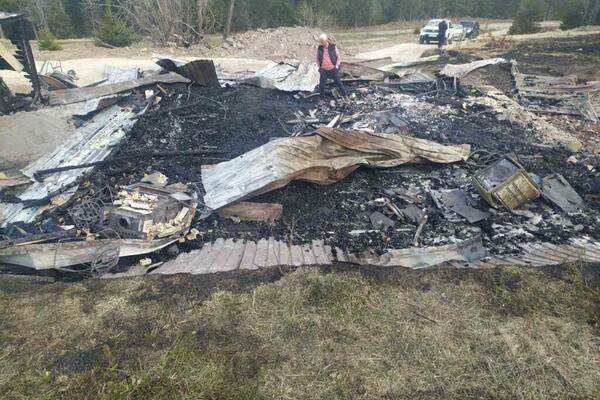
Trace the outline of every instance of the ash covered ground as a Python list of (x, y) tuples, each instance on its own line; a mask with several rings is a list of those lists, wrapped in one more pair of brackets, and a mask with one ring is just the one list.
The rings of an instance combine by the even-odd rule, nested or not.
[[(475, 152), (481, 150), (498, 156), (513, 153), (521, 156), (527, 170), (543, 176), (560, 171), (579, 193), (585, 194), (585, 183), (595, 176), (584, 165), (567, 163), (570, 153), (557, 147), (541, 146), (532, 131), (501, 122), (488, 110), (480, 106), (469, 106), (460, 95), (423, 96), (404, 94), (391, 89), (362, 84), (350, 87), (356, 98), (351, 104), (318, 106), (316, 99), (296, 99), (292, 94), (246, 86), (211, 89), (197, 86), (176, 85), (167, 87), (168, 94), (138, 122), (113, 156), (119, 157), (135, 153), (191, 150), (211, 145), (225, 153), (206, 157), (145, 158), (133, 161), (126, 165), (114, 165), (97, 168), (90, 176), (78, 198), (82, 200), (105, 188), (138, 182), (144, 174), (158, 171), (169, 177), (169, 183), (183, 182), (194, 185), (200, 198), (203, 194), (200, 166), (239, 156), (277, 137), (288, 137), (291, 126), (285, 123), (293, 111), (301, 110), (306, 114), (315, 108), (324, 119), (342, 112), (349, 115), (369, 112), (343, 128), (368, 128), (383, 132), (400, 130), (390, 122), (390, 117), (401, 120), (405, 134), (445, 143), (469, 143)], [(571, 237), (586, 236), (600, 238), (599, 208), (591, 203), (584, 214), (564, 216), (549, 204), (539, 199), (524, 206), (526, 213), (514, 214), (507, 210), (492, 210), (477, 193), (471, 182), (472, 175), (484, 165), (476, 161), (449, 165), (420, 164), (390, 169), (360, 169), (335, 185), (325, 186), (296, 181), (283, 188), (252, 199), (257, 202), (274, 202), (284, 204), (283, 217), (277, 222), (238, 222), (213, 215), (204, 220), (196, 219), (193, 224), (202, 234), (199, 238), (184, 245), (184, 250), (199, 248), (205, 242), (218, 238), (234, 238), (256, 240), (270, 236), (298, 244), (320, 239), (351, 251), (375, 250), (379, 254), (391, 248), (404, 248), (412, 245), (417, 223), (409, 219), (400, 219), (387, 212), (395, 225), (383, 230), (373, 229), (369, 216), (376, 211), (386, 214), (386, 209), (369, 205), (369, 201), (382, 196), (389, 196), (399, 208), (414, 206), (426, 211), (429, 218), (420, 240), (420, 245), (443, 245), (480, 235), (491, 254), (513, 254), (518, 252), (518, 245), (528, 241), (565, 242)], [(467, 191), (472, 206), (491, 213), (489, 219), (471, 225), (462, 217), (441, 212), (430, 197), (429, 190), (462, 189)], [(68, 213), (60, 215), (68, 222)], [(176, 109), (191, 104), (195, 106)]]

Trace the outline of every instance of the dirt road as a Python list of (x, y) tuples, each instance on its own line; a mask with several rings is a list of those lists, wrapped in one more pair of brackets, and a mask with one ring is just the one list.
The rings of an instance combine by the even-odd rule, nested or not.
[[(113, 66), (124, 69), (137, 68), (143, 71), (153, 71), (161, 69), (155, 63), (150, 53), (145, 57), (128, 58), (122, 57), (94, 58), (86, 58), (66, 60), (60, 62), (63, 71), (66, 72), (72, 70), (76, 72), (78, 78), (77, 83), (80, 86), (85, 86), (99, 81), (103, 79), (106, 66)], [(239, 72), (247, 70), (254, 71), (260, 69), (270, 62), (267, 60), (228, 58), (216, 58), (214, 60), (217, 67), (231, 73)], [(14, 92), (19, 93), (28, 93), (31, 89), (29, 82), (22, 74), (11, 71), (1, 71), (0, 75)], [(195, 57), (185, 57), (181, 58), (190, 60)], [(53, 63), (59, 63), (56, 59)]]

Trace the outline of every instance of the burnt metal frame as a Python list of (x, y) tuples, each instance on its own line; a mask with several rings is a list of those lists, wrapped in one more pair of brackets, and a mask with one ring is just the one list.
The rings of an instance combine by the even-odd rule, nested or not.
[(31, 104), (37, 104), (41, 99), (41, 86), (31, 46), (29, 40), (36, 38), (30, 21), (25, 17), (21, 15), (10, 15), (6, 16), (0, 15), (0, 27), (7, 38), (17, 47), (16, 58), (22, 63), (27, 78), (32, 82), (33, 96)]

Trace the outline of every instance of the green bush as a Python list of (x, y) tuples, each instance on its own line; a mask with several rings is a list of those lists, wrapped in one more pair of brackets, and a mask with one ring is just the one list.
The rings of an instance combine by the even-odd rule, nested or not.
[(541, 30), (539, 23), (543, 16), (543, 8), (540, 0), (522, 0), (518, 11), (512, 25), (509, 30), (509, 35), (525, 34), (538, 32)]
[(108, 12), (103, 18), (97, 29), (96, 28), (95, 37), (96, 45), (99, 45), (103, 43), (117, 47), (127, 47), (136, 41), (135, 33), (132, 27), (126, 23), (124, 19), (115, 16)]
[(62, 49), (62, 47), (53, 34), (47, 31), (40, 31), (38, 41), (38, 46), (39, 50), (52, 51), (57, 51)]

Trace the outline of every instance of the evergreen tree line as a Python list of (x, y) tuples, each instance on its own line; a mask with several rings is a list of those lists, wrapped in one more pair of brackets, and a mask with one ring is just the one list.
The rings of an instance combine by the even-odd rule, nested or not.
[(163, 42), (180, 39), (186, 42), (193, 42), (201, 39), (204, 33), (221, 32), (226, 28), (230, 7), (234, 4), (230, 28), (235, 31), (251, 29), (298, 25), (313, 26), (360, 26), (380, 24), (398, 20), (416, 20), (445, 15), (451, 17), (496, 18), (514, 18), (521, 22), (522, 28), (513, 29), (513, 34), (536, 30), (535, 22), (544, 19), (561, 19), (565, 28), (600, 23), (600, 0), (0, 0), (0, 11), (24, 13), (29, 17), (38, 32), (61, 38), (101, 36), (104, 41), (116, 45), (125, 45), (136, 38), (148, 37), (157, 42)]

